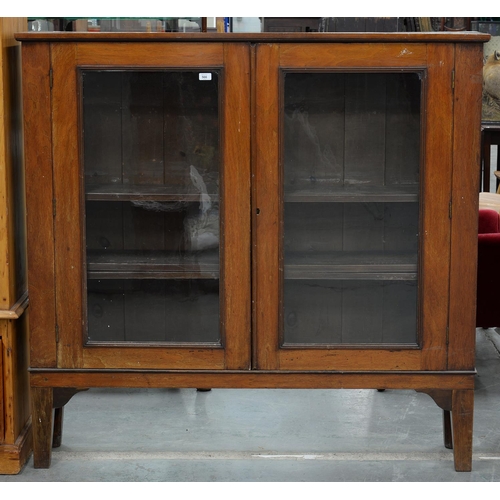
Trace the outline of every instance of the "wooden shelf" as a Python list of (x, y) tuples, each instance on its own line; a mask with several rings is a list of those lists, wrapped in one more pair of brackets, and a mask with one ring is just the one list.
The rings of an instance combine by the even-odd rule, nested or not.
[[(198, 202), (201, 201), (201, 194), (193, 185), (148, 185), (126, 184), (87, 184), (85, 198), (89, 201), (170, 201)], [(217, 201), (219, 196), (217, 187), (206, 186), (210, 189), (208, 195), (211, 201)]]
[(411, 185), (401, 185), (381, 186), (365, 185), (361, 186), (355, 185), (328, 184), (319, 182), (311, 182), (292, 185), (289, 184), (285, 185), (284, 198), (285, 202), (418, 202), (419, 198), (419, 187), (417, 184)]
[(215, 279), (219, 279), (219, 252), (183, 253), (162, 252), (156, 251), (147, 252), (131, 251), (113, 252), (87, 251), (87, 275), (89, 279)]
[(338, 252), (327, 253), (291, 253), (285, 255), (284, 279), (304, 279), (339, 280), (343, 279), (352, 280), (417, 280), (417, 272), (416, 254), (412, 253)]

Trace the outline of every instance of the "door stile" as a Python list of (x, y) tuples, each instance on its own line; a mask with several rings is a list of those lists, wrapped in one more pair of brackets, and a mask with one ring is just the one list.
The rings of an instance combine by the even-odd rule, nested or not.
[(251, 265), (250, 184), (251, 180), (250, 167), (250, 64), (248, 44), (240, 43), (224, 44), (225, 79), (223, 113), (223, 157), (224, 171), (222, 199), (222, 229), (223, 239), (221, 268), (222, 298), (221, 308), (222, 322), (225, 341), (225, 369), (249, 369), (251, 361)]
[(255, 149), (253, 179), (254, 185), (259, 187), (254, 191), (252, 212), (255, 230), (253, 245), (254, 304), (255, 312), (254, 317), (256, 368), (264, 370), (275, 370), (279, 368), (278, 351), (280, 274), (279, 269), (279, 237), (280, 233), (279, 172), (279, 93), (278, 74), (280, 45), (275, 44), (258, 45), (256, 57), (255, 88)]

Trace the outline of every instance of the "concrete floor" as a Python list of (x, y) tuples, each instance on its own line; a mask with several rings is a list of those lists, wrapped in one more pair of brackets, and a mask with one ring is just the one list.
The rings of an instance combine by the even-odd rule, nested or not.
[(54, 451), (51, 468), (46, 470), (33, 469), (32, 458), (18, 476), (0, 476), (1, 482), (215, 482), (500, 482), (500, 335), (497, 330), (477, 329), (477, 375), (475, 399), (473, 471), (469, 473), (454, 472), (452, 451), (443, 447), (442, 412), (428, 395), (409, 391), (339, 390), (214, 390), (207, 392), (186, 389), (178, 390), (93, 389), (76, 395), (66, 406), (62, 446)]

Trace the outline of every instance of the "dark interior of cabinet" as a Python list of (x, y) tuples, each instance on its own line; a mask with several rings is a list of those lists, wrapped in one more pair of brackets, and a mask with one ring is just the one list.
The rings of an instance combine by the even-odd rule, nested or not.
[(171, 342), (179, 344), (188, 343), (211, 343), (220, 345), (219, 322), (219, 285), (217, 280), (159, 279), (88, 279), (88, 342)]
[(147, 71), (85, 69), (81, 72), (83, 129), (83, 158), (85, 185), (85, 227), (88, 342), (129, 342), (220, 343), (219, 314), (219, 196), (220, 131), (219, 122), (220, 76), (217, 70), (197, 71), (187, 70)]
[(283, 261), (282, 326), (282, 345), (318, 345), (417, 344), (417, 296), (419, 233), (419, 190), (421, 129), (422, 75), (417, 72), (311, 72), (283, 72), (283, 125), (282, 134), (283, 224), (282, 257)]

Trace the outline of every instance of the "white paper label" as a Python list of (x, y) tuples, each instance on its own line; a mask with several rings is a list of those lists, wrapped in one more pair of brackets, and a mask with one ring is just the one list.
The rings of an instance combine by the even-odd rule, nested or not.
[(212, 74), (210, 73), (200, 73), (199, 76), (199, 80), (206, 81), (212, 80)]

